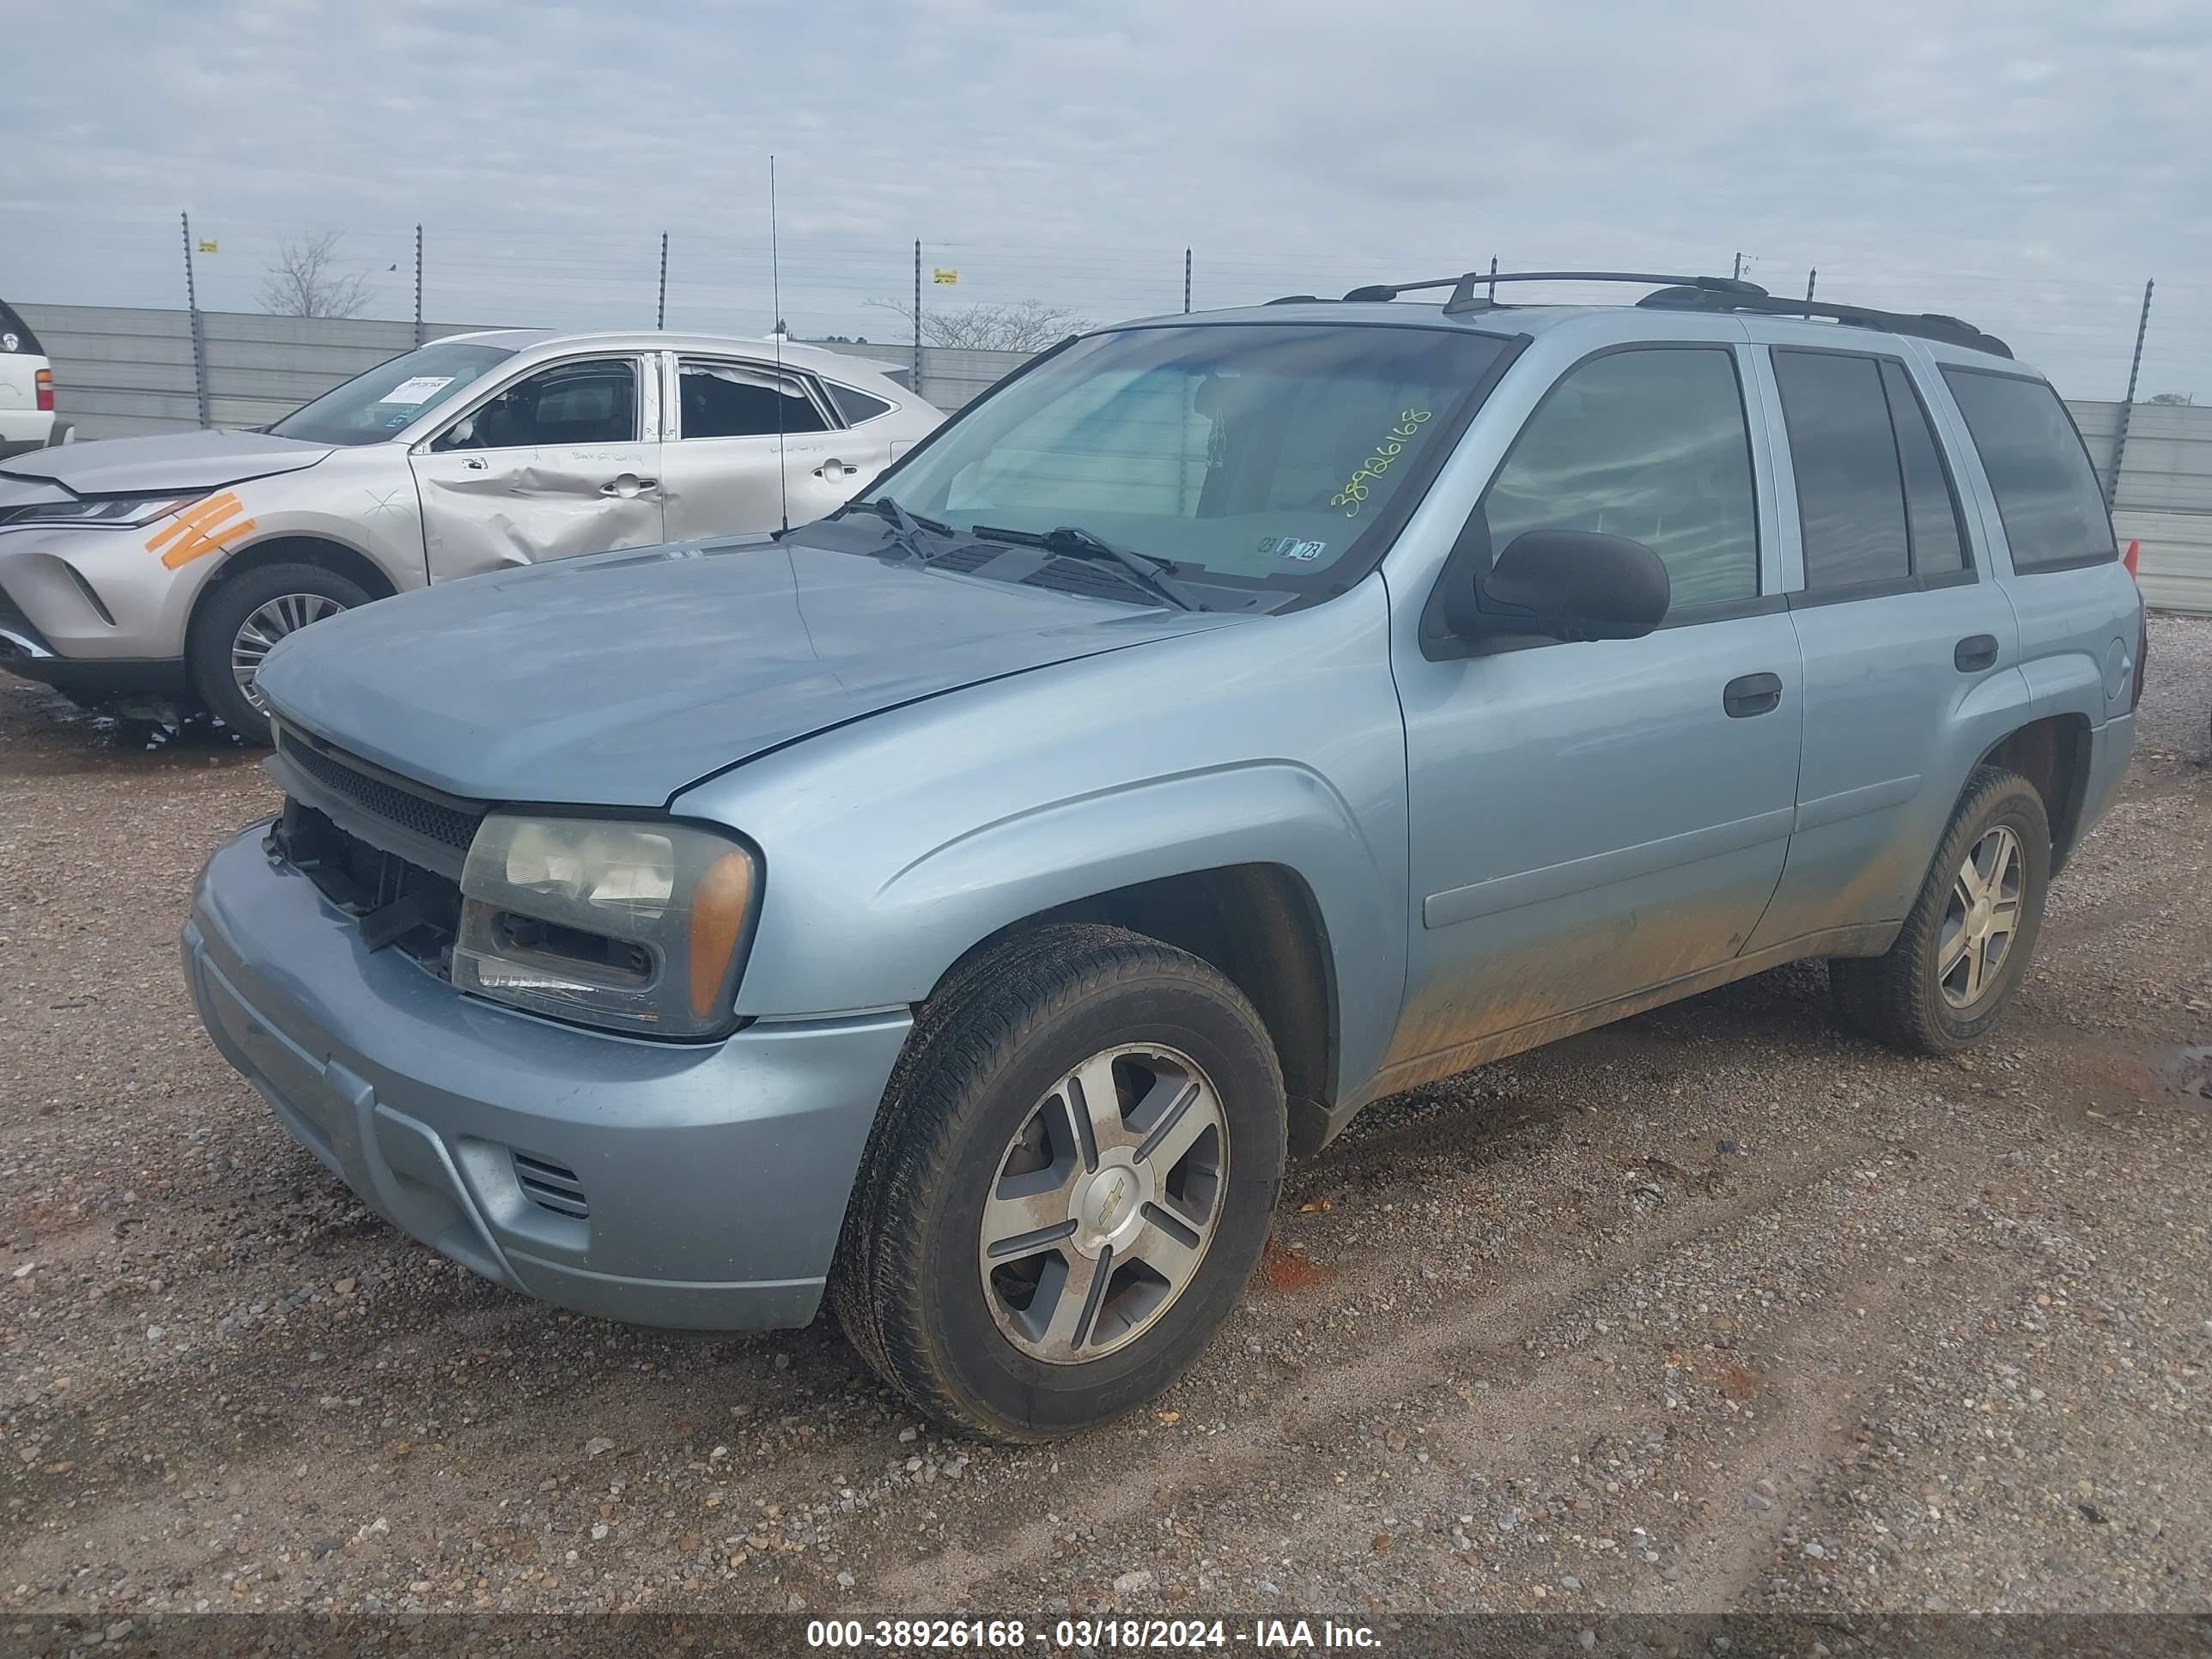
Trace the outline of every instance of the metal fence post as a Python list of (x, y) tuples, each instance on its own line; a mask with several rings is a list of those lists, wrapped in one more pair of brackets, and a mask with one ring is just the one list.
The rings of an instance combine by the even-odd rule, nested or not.
[(202, 318), (197, 306), (192, 240), (188, 212), (180, 212), (187, 294), (189, 327), (193, 360), (195, 388), (198, 424), (203, 429), (212, 426), (210, 392), (208, 385), (204, 331)]
[(923, 388), (923, 370), (921, 313), (921, 242), (918, 238), (914, 244), (913, 260), (913, 317), (912, 377), (914, 394), (927, 400), (927, 394)]
[(1807, 309), (1806, 315), (1810, 318), (1810, 308), (1814, 299), (1817, 274), (1817, 268), (1809, 268), (1805, 299)]
[(1183, 311), (1185, 314), (1190, 313), (1192, 307), (1192, 250), (1187, 246), (1183, 263)]
[(656, 314), (656, 330), (665, 330), (665, 305), (668, 263), (669, 234), (664, 230), (660, 240), (659, 298)]
[(416, 228), (415, 249), (414, 325), (414, 340), (417, 348), (425, 343), (423, 313), (423, 228), (419, 223)]
[(2124, 398), (2118, 410), (2117, 428), (2106, 493), (2106, 503), (2108, 513), (2114, 511), (2132, 409), (2135, 400), (2154, 282), (2147, 279), (2140, 313), (2138, 328)]

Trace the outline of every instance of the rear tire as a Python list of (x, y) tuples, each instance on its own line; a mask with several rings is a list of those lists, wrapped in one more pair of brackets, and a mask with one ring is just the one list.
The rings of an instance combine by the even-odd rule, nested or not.
[(1284, 1085), (1267, 1030), (1237, 987), (1202, 959), (1115, 927), (1042, 926), (962, 967), (923, 1007), (885, 1095), (848, 1209), (829, 1290), (847, 1337), (883, 1380), (919, 1410), (961, 1431), (1012, 1443), (1038, 1443), (1076, 1432), (1149, 1401), (1183, 1373), (1237, 1304), (1261, 1254), (1279, 1189), (1286, 1148)]
[(1904, 927), (1888, 952), (1878, 957), (1830, 960), (1832, 1001), (1840, 1023), (1901, 1052), (1928, 1055), (1953, 1053), (1978, 1039), (2003, 1013), (2030, 962), (2043, 915), (2051, 864), (2049, 830), (2042, 796), (2026, 778), (2003, 769), (1983, 766), (1973, 773)]
[(187, 644), (186, 662), (193, 688), (209, 710), (246, 742), (266, 746), (272, 741), (268, 717), (248, 688), (255, 663), (283, 635), (369, 601), (370, 596), (354, 581), (315, 565), (280, 562), (222, 580), (201, 602)]

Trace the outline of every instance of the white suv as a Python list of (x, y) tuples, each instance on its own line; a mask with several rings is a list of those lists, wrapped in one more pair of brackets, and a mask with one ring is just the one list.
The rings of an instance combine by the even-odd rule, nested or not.
[(13, 309), (0, 301), (0, 459), (69, 439), (69, 427), (55, 419), (54, 408), (54, 379), (51, 366), (37, 337)]

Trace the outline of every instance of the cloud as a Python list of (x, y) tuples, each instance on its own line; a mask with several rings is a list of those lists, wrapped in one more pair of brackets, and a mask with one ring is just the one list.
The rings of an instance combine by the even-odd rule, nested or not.
[[(178, 209), (222, 240), (203, 276), (210, 304), (245, 304), (277, 234), (330, 224), (380, 276), (427, 226), (433, 309), (454, 320), (630, 321), (652, 303), (660, 232), (671, 232), (672, 319), (757, 331), (766, 325), (766, 155), (779, 155), (786, 312), (816, 331), (864, 329), (867, 296), (905, 291), (917, 236), (928, 262), (961, 270), (960, 299), (1039, 296), (1103, 318), (1180, 307), (1182, 248), (1194, 247), (1198, 301), (1215, 305), (1486, 262), (1726, 269), (1741, 251), (1759, 278), (1794, 293), (1816, 264), (1827, 294), (1966, 314), (2017, 341), (2083, 396), (2118, 392), (2142, 276), (2167, 272), (2148, 369), (2212, 396), (2212, 178), (2203, 166), (2201, 88), (2212, 76), (2201, 5), (1863, 2), (1849, 11), (1716, 0), (1692, 9), (1587, 3), (1492, 9), (1420, 0), (1362, 12), (1315, 0), (1127, 0), (1109, 9), (1015, 0), (542, 6), (528, 0), (349, 4), (87, 0), (10, 20), (10, 51), (39, 71), (9, 106), (0, 223), (22, 228), (0, 271), (18, 299), (175, 303)], [(404, 310), (412, 283), (392, 281), (382, 308)]]

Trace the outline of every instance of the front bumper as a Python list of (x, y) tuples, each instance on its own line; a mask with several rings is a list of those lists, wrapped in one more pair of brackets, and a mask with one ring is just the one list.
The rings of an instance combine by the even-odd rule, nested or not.
[(717, 1331), (803, 1325), (817, 1312), (851, 1186), (880, 1097), (911, 1021), (904, 1015), (754, 1024), (718, 1045), (675, 1045), (602, 1035), (527, 1017), (461, 995), (396, 950), (368, 952), (356, 927), (304, 877), (263, 852), (259, 826), (219, 848), (201, 875), (182, 939), (185, 967), (204, 1023), (220, 1051), (266, 1098), (281, 1123), (380, 1215), (467, 1268), (509, 1287), (578, 1311), (645, 1325)]

